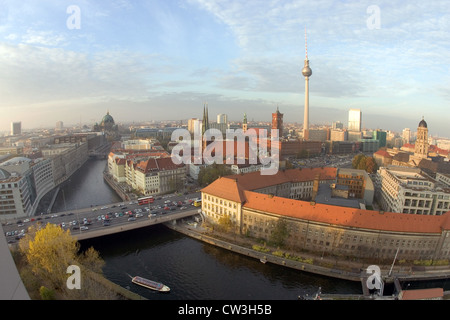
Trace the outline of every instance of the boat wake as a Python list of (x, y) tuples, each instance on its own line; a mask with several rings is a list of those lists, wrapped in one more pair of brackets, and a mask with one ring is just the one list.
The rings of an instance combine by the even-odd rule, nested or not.
[(129, 277), (130, 277), (131, 280), (132, 278), (134, 277), (129, 274), (125, 272), (125, 274)]

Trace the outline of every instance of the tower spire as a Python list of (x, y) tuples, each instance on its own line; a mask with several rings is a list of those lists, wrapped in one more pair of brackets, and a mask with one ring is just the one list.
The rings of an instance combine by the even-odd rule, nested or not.
[(305, 78), (305, 101), (304, 112), (303, 133), (303, 138), (306, 140), (310, 139), (309, 138), (309, 78), (312, 74), (312, 71), (310, 67), (309, 68), (309, 63), (307, 51), (307, 39), (306, 26), (305, 28), (305, 53), (304, 68), (302, 69), (302, 73)]
[(306, 60), (308, 60), (307, 45), (307, 37), (306, 26), (305, 29), (305, 56)]
[(206, 102), (204, 105), (203, 115), (202, 124), (202, 136), (209, 128), (209, 124), (208, 107)]

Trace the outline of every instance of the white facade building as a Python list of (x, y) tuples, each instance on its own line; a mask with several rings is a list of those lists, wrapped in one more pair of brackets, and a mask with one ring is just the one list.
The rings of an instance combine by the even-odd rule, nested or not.
[(383, 210), (393, 212), (429, 215), (440, 215), (450, 210), (450, 188), (443, 183), (432, 178), (425, 173), (419, 168), (412, 168), (396, 166), (389, 166), (387, 167), (381, 167), (377, 172), (377, 177), (376, 181), (377, 185), (377, 197)]
[(17, 157), (5, 162), (0, 165), (0, 218), (9, 218), (24, 217), (34, 215), (37, 207), (43, 196), (54, 188), (54, 184), (52, 164), (51, 160), (47, 159), (42, 159), (32, 160), (28, 158), (21, 157)]

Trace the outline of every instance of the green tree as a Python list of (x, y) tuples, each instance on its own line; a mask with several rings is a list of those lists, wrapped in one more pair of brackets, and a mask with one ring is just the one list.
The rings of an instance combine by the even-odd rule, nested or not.
[(201, 187), (203, 187), (211, 183), (220, 177), (230, 175), (234, 174), (233, 173), (229, 167), (227, 165), (214, 163), (215, 164), (213, 164), (201, 169), (198, 176), (198, 183), (199, 183)]
[(358, 154), (353, 158), (352, 162), (352, 166), (354, 169), (358, 169), (367, 171), (369, 173), (375, 173), (378, 168), (374, 158), (372, 157), (368, 157), (363, 154)]
[(354, 169), (358, 169), (359, 164), (362, 159), (366, 157), (365, 156), (364, 154), (359, 154), (355, 156), (354, 157), (352, 161), (352, 168)]
[(98, 273), (102, 273), (102, 269), (105, 263), (103, 259), (100, 257), (99, 252), (92, 247), (91, 247), (86, 250), (80, 255), (79, 256), (79, 260), (82, 265), (92, 271)]
[(363, 156), (358, 163), (356, 169), (362, 170), (366, 170), (366, 159), (368, 159), (364, 156)]
[(225, 232), (229, 232), (233, 229), (234, 225), (229, 215), (224, 215), (218, 219), (218, 225), (221, 230)]
[(286, 220), (284, 219), (279, 219), (276, 223), (273, 231), (270, 237), (270, 241), (276, 245), (279, 246), (283, 246), (285, 242), (289, 235), (288, 224)]
[(53, 290), (49, 289), (44, 286), (41, 286), (39, 290), (40, 295), (42, 300), (54, 300), (55, 298), (55, 292)]

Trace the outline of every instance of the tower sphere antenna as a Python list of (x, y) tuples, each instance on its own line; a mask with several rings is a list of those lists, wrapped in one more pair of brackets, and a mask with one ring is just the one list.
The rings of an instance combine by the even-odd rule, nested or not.
[(309, 63), (307, 51), (307, 40), (306, 27), (305, 30), (305, 53), (304, 68), (302, 69), (302, 73), (304, 77), (309, 77), (312, 75), (312, 71), (310, 67), (309, 68)]

